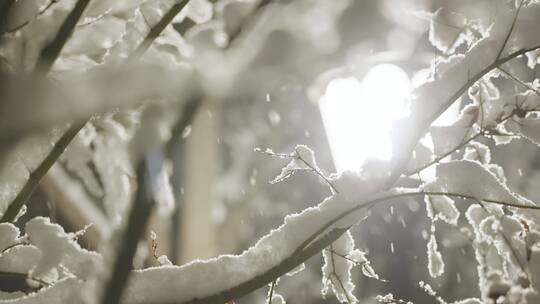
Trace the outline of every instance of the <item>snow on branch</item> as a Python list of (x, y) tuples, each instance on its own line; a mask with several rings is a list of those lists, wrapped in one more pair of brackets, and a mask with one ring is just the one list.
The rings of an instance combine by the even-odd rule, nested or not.
[(500, 12), (496, 20), (487, 30), (485, 36), (475, 42), (465, 54), (459, 54), (437, 61), (433, 67), (431, 78), (412, 92), (413, 96), (411, 102), (411, 116), (401, 119), (394, 124), (392, 137), (393, 155), (393, 166), (392, 173), (395, 177), (389, 180), (388, 186), (401, 174), (409, 159), (412, 151), (431, 123), (478, 81), (503, 64), (517, 57), (540, 48), (540, 37), (529, 30), (540, 20), (540, 3), (531, 3), (526, 6)]
[[(340, 238), (347, 239), (346, 231), (366, 216), (366, 208), (380, 202), (410, 196), (421, 195), (451, 197), (472, 199), (482, 206), (494, 204), (498, 206), (485, 208), (502, 217), (502, 206), (514, 210), (540, 210), (538, 206), (509, 190), (501, 176), (476, 161), (454, 161), (437, 165), (437, 180), (424, 185), (423, 189), (389, 189), (403, 172), (414, 147), (433, 121), (474, 84), (503, 64), (540, 47), (540, 36), (529, 29), (540, 21), (540, 3), (531, 3), (500, 15), (495, 23), (486, 30), (486, 36), (471, 44), (468, 53), (455, 55), (436, 63), (431, 80), (415, 90), (411, 106), (412, 115), (396, 124), (394, 138), (394, 158), (391, 164), (369, 162), (360, 173), (348, 172), (329, 180), (338, 191), (317, 205), (286, 217), (283, 224), (263, 237), (252, 247), (238, 255), (224, 255), (208, 260), (197, 260), (181, 266), (168, 265), (133, 271), (123, 301), (130, 304), (147, 303), (222, 303), (243, 295), (274, 281), (296, 267), (310, 257), (328, 247)], [(30, 223), (28, 236), (38, 249), (49, 254), (44, 254), (34, 268), (28, 270), (42, 276), (69, 263), (69, 253), (81, 254), (80, 249), (67, 239), (60, 228), (39, 217)], [(90, 285), (95, 282), (80, 283), (78, 265), (74, 265), (53, 286), (21, 299), (14, 303), (43, 303), (52, 299), (73, 300), (73, 293), (84, 284)], [(285, 177), (291, 170), (308, 169), (318, 171), (311, 153), (305, 154), (301, 150), (283, 172)], [(427, 245), (430, 256), (430, 271), (434, 276), (442, 274), (442, 260), (434, 236)], [(432, 214), (442, 213), (449, 222), (455, 222), (458, 216), (448, 201), (435, 207)], [(41, 233), (54, 234), (55, 246), (42, 242)], [(16, 242), (12, 228), (8, 228), (9, 236), (2, 246)], [(66, 253), (51, 255), (57, 247), (70, 249)], [(390, 295), (378, 298), (381, 302), (394, 299)], [(353, 290), (348, 284), (343, 290), (348, 294)]]
[[(255, 245), (238, 256), (226, 255), (205, 261), (195, 261), (182, 266), (174, 266), (150, 268), (133, 273), (125, 298), (125, 303), (144, 303), (150, 299), (158, 303), (188, 303), (196, 298), (199, 303), (213, 303), (204, 301), (205, 297), (221, 294), (226, 297), (229, 290), (241, 284), (263, 275), (277, 265), (285, 265), (281, 271), (286, 273), (297, 265), (289, 265), (290, 261), (294, 261), (299, 264), (304, 261), (298, 259), (306, 250), (330, 231), (336, 228), (343, 232), (367, 215), (357, 206), (366, 201), (375, 193), (381, 190), (380, 181), (375, 175), (366, 173), (362, 176), (351, 174), (345, 175), (332, 181), (340, 191), (322, 202), (317, 206), (306, 209), (297, 214), (290, 215), (285, 218), (284, 224), (259, 240)], [(156, 284), (160, 286), (159, 291), (150, 295), (148, 291)], [(257, 282), (263, 286), (270, 282)]]

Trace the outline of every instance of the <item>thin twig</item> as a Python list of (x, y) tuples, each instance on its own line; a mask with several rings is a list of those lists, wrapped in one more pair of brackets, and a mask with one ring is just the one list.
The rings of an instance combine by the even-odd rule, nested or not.
[(510, 28), (497, 55), (496, 60), (498, 60), (499, 59), (507, 44), (515, 26), (521, 9), (525, 1), (526, 0), (521, 0), (521, 1), (517, 9), (515, 14)]
[[(481, 136), (484, 136), (490, 132), (481, 129), (480, 131), (469, 138), (463, 141), (458, 145), (452, 149), (437, 157), (431, 161), (413, 170), (412, 172), (408, 173), (408, 177), (409, 176), (415, 175), (427, 168), (433, 165), (437, 164), (445, 158), (449, 156), (456, 151), (461, 149), (475, 139)], [(498, 123), (502, 123), (512, 117), (512, 114), (501, 119)]]
[(275, 286), (277, 281), (277, 279), (273, 281), (272, 281), (269, 292), (268, 296), (268, 300), (267, 302), (268, 304), (272, 304), (272, 300)]
[(337, 189), (319, 169), (314, 167), (314, 166), (305, 160), (297, 150), (295, 150), (296, 156), (296, 158), (300, 160), (308, 167), (313, 171), (320, 177), (330, 186), (334, 193), (339, 193), (339, 191)]
[(516, 77), (509, 72), (502, 68), (503, 67), (499, 67), (497, 68), (513, 80), (521, 85), (527, 89), (532, 91), (535, 93), (540, 96), (540, 92), (539, 90), (534, 88), (528, 84)]
[(340, 253), (332, 249), (325, 248), (324, 251), (326, 251), (331, 252), (337, 256), (349, 261), (355, 264), (355, 266), (360, 266), (366, 263), (364, 260), (364, 262), (360, 262), (351, 258), (346, 255)]
[(334, 256), (333, 244), (331, 244), (330, 247), (330, 254), (332, 270), (328, 279), (332, 282), (332, 277), (334, 277), (342, 291), (345, 296), (345, 299), (348, 304), (352, 303), (351, 302), (351, 300), (347, 291), (339, 275), (337, 274)]
[(109, 14), (112, 10), (112, 8), (110, 8), (103, 12), (103, 13), (93, 17), (87, 17), (88, 21), (81, 23), (77, 24), (77, 27), (84, 27), (95, 23), (99, 21), (105, 17), (109, 15)]
[(416, 192), (416, 195), (424, 194), (425, 195), (446, 196), (460, 198), (470, 199), (478, 202), (479, 200), (482, 201), (494, 204), (508, 207), (512, 207), (520, 209), (540, 210), (540, 206), (536, 205), (525, 205), (508, 202), (499, 200), (484, 198), (478, 198), (472, 195), (451, 192), (426, 191)]
[[(502, 230), (498, 229), (497, 230), (497, 234), (498, 232), (506, 244), (509, 248), (511, 252), (518, 264), (521, 269), (529, 281), (529, 274), (525, 267), (522, 263), (516, 250), (512, 245), (510, 241), (506, 235)], [(481, 200), (477, 200), (477, 201), (483, 210), (487, 213), (491, 215), (493, 215), (493, 214), (484, 204)], [(496, 219), (500, 222), (502, 220), (499, 218)]]
[[(304, 165), (308, 167), (309, 171), (315, 172), (332, 190), (333, 195), (340, 192), (337, 189), (333, 184), (316, 166), (311, 164), (301, 156), (301, 155), (296, 148), (295, 152), (290, 154), (278, 153), (272, 151), (268, 149), (267, 150), (263, 150), (259, 148), (255, 148), (254, 151), (261, 153), (268, 156), (277, 157), (285, 159), (291, 159), (300, 160)], [(289, 170), (286, 175), (279, 179), (277, 182), (282, 181), (294, 175), (297, 171), (306, 170), (303, 168), (301, 169), (293, 169)], [(269, 183), (273, 183), (276, 181), (272, 181)]]
[(18, 242), (10, 245), (4, 248), (0, 253), (0, 255), (6, 252), (15, 247), (21, 246), (23, 245), (27, 245), (29, 244), (25, 241), (21, 241), (23, 242)]
[(466, 140), (462, 142), (457, 146), (449, 151), (437, 157), (433, 160), (415, 169), (410, 173), (407, 174), (410, 176), (415, 175), (427, 168), (438, 163), (456, 151), (462, 148), (475, 139), (482, 135), (482, 133), (477, 133)]
[(15, 27), (8, 29), (5, 30), (6, 33), (12, 33), (17, 31), (21, 29), (27, 25), (34, 19), (35, 19), (43, 14), (54, 4), (58, 2), (58, 0), (52, 0), (41, 10), (31, 19), (27, 20)]

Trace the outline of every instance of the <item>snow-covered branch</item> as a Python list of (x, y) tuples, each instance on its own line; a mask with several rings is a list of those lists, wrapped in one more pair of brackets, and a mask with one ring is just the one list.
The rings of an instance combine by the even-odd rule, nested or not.
[[(489, 146), (476, 141), (481, 137), (502, 141), (501, 137), (523, 136), (538, 145), (540, 125), (536, 113), (540, 108), (539, 83), (528, 83), (513, 74), (512, 65), (521, 57), (540, 51), (540, 36), (530, 30), (540, 23), (540, 6), (539, 2), (525, 1), (501, 11), (493, 23), (469, 22), (465, 16), (451, 15), (456, 26), (432, 19), (430, 39), (446, 57), (435, 62), (429, 79), (413, 91), (410, 107), (411, 115), (396, 122), (393, 128), (393, 158), (389, 161), (367, 160), (360, 172), (348, 172), (328, 177), (317, 166), (313, 151), (300, 145), (290, 154), (265, 153), (290, 160), (273, 182), (282, 181), (301, 170), (315, 173), (331, 189), (332, 195), (316, 205), (285, 217), (283, 224), (260, 239), (250, 248), (237, 255), (223, 255), (207, 260), (196, 260), (181, 266), (165, 265), (130, 271), (138, 242), (144, 231), (151, 207), (144, 204), (157, 198), (156, 192), (149, 193), (147, 182), (139, 171), (133, 218), (129, 218), (124, 248), (120, 249), (112, 273), (104, 269), (109, 262), (96, 253), (84, 250), (75, 241), (77, 237), (43, 217), (28, 221), (24, 235), (12, 224), (41, 179), (83, 127), (91, 113), (107, 112), (113, 108), (162, 104), (165, 98), (185, 111), (172, 133), (177, 137), (190, 124), (203, 95), (219, 96), (229, 93), (237, 77), (256, 56), (264, 38), (274, 31), (291, 26), (304, 7), (293, 3), (270, 5), (268, 1), (239, 1), (235, 13), (244, 16), (267, 4), (269, 13), (283, 13), (287, 22), (271, 22), (266, 14), (238, 42), (215, 39), (208, 45), (208, 35), (228, 33), (230, 38), (239, 35), (241, 26), (211, 22), (191, 36), (194, 49), (201, 52), (188, 64), (180, 64), (174, 58), (153, 54), (143, 55), (163, 33), (176, 42), (184, 41), (165, 31), (189, 1), (176, 1), (160, 11), (157, 22), (148, 22), (140, 9), (132, 10), (118, 41), (101, 55), (107, 67), (95, 62), (73, 74), (58, 69), (59, 84), (51, 84), (48, 79), (22, 76), (12, 79), (19, 87), (2, 94), (16, 101), (2, 105), (0, 138), (13, 140), (21, 132), (50, 125), (52, 121), (64, 121), (68, 112), (72, 121), (81, 121), (52, 134), (28, 162), (0, 173), (10, 177), (0, 227), (0, 269), (6, 274), (28, 277), (41, 285), (36, 293), (0, 303), (33, 303), (89, 301), (87, 292), (103, 295), (103, 303), (153, 304), (226, 303), (272, 283), (269, 298), (271, 303), (277, 280), (321, 251), (324, 258), (323, 275), (324, 291), (332, 289), (340, 302), (357, 303), (350, 272), (355, 263), (349, 256), (358, 256), (363, 264), (370, 265), (364, 253), (356, 250), (349, 229), (367, 217), (370, 208), (380, 203), (424, 196), (432, 228), (428, 243), (428, 270), (432, 277), (442, 276), (445, 270), (443, 256), (435, 235), (435, 222), (441, 220), (455, 227), (459, 224), (460, 209), (456, 207), (456, 200), (472, 202), (465, 215), (471, 227), (468, 235), (473, 244), (477, 260), (487, 271), (479, 274), (482, 299), (513, 293), (517, 297), (532, 294), (536, 278), (524, 262), (533, 258), (540, 218), (540, 206), (510, 189), (501, 166), (492, 163)], [(55, 37), (38, 58), (39, 66), (47, 72), (55, 61), (63, 68), (61, 52), (89, 1), (78, 1)], [(157, 134), (162, 117), (148, 110), (137, 121), (155, 128), (150, 131), (120, 136), (125, 144), (131, 140), (136, 162), (161, 140)], [(471, 101), (464, 106), (456, 122), (450, 126), (430, 127), (434, 121), (467, 92)], [(503, 97), (494, 88), (491, 78), (506, 77), (523, 90)], [(400, 188), (396, 186), (402, 175), (419, 177), (419, 188)], [(330, 11), (323, 10), (314, 15), (335, 17), (346, 8), (341, 6)], [(61, 104), (72, 110), (58, 114), (40, 111)], [(433, 138), (433, 149), (424, 146), (419, 140), (428, 132)], [(423, 182), (422, 172), (433, 166), (436, 178)], [(38, 98), (35, 94), (40, 94), (36, 113), (23, 116)], [(224, 5), (215, 10), (225, 19), (229, 8)], [(382, 302), (396, 301), (391, 294), (375, 298)], [(299, 32), (317, 36), (306, 25)], [(107, 285), (98, 283), (104, 276), (112, 277)], [(512, 287), (519, 280), (526, 280), (521, 289)], [(37, 88), (27, 95), (21, 94), (31, 85)], [(213, 68), (219, 62), (226, 67), (216, 72)], [(169, 156), (174, 150), (172, 141), (166, 149)], [(430, 284), (421, 286), (435, 296)], [(438, 11), (431, 17), (439, 19), (444, 11)], [(141, 59), (142, 63), (134, 63), (124, 58)], [(20, 117), (29, 122), (20, 128)], [(367, 276), (379, 278), (372, 269)], [(448, 160), (459, 151), (459, 159)], [(69, 105), (71, 99), (81, 103)]]

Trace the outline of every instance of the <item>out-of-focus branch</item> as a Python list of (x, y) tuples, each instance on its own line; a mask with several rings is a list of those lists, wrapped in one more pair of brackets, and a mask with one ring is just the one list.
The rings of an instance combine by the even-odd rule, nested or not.
[(26, 182), (22, 189), (18, 193), (14, 200), (10, 204), (0, 220), (0, 222), (9, 222), (13, 221), (38, 185), (42, 178), (65, 150), (68, 145), (86, 123), (85, 121), (81, 123), (76, 123), (71, 126), (54, 145), (50, 152), (35, 170), (30, 173)]
[(135, 50), (129, 57), (132, 60), (138, 59), (145, 53), (152, 43), (163, 31), (172, 21), (177, 14), (188, 4), (189, 0), (183, 0), (174, 4), (164, 15), (157, 24), (152, 27), (146, 37), (143, 41)]
[(54, 165), (44, 177), (41, 183), (46, 194), (62, 212), (73, 225), (73, 227), (78, 227), (82, 224), (92, 224), (92, 229), (90, 229), (80, 238), (90, 249), (96, 248), (100, 241), (110, 236), (111, 230), (110, 224), (107, 218), (95, 203), (85, 190), (83, 185), (76, 180), (71, 178), (61, 165)]
[(11, 5), (16, 1), (14, 0), (2, 0), (0, 3), (0, 36), (4, 34), (6, 32), (7, 26), (7, 19), (10, 9)]
[(192, 97), (188, 102), (183, 105), (180, 119), (178, 121), (173, 127), (170, 141), (166, 144), (166, 156), (170, 159), (177, 150), (179, 145), (180, 145), (181, 135), (185, 128), (189, 126), (193, 121), (202, 103), (200, 95), (195, 95), (197, 96)]
[[(183, 181), (182, 172), (184, 168), (179, 156), (183, 153), (184, 146), (181, 134), (193, 121), (202, 105), (204, 95), (195, 93), (183, 107), (181, 111), (181, 116), (177, 123), (172, 128), (172, 133), (170, 139), (165, 148), (166, 157), (172, 161), (173, 167), (171, 178), (171, 184), (174, 190), (175, 199), (177, 206), (174, 216), (175, 226), (179, 222), (179, 215), (182, 210), (180, 202), (183, 198), (180, 189)], [(233, 28), (232, 32), (228, 33), (229, 37), (229, 44), (222, 50), (225, 52), (233, 46), (236, 42), (244, 39), (243, 34), (247, 34), (242, 30), (246, 20), (242, 20), (237, 27)], [(252, 12), (246, 19), (255, 14), (265, 7), (271, 0), (262, 0), (257, 3)], [(186, 32), (192, 26), (196, 24), (184, 21), (187, 25), (182, 28), (182, 34)], [(173, 259), (178, 255), (176, 251), (178, 246), (173, 246)], [(182, 242), (177, 237), (173, 240), (176, 242)], [(211, 4), (217, 2), (217, 0), (210, 0)], [(195, 91), (200, 93), (200, 90)]]
[[(233, 29), (232, 32), (228, 33), (229, 37), (229, 43), (226, 48), (230, 48), (237, 41), (243, 40), (241, 36), (244, 29), (243, 27), (245, 23), (246, 22), (242, 22), (239, 26)], [(246, 17), (249, 19), (251, 15), (252, 16), (256, 14), (266, 7), (273, 0), (261, 0), (259, 1), (258, 1), (250, 16)]]
[[(183, 106), (182, 117), (172, 129), (171, 141), (168, 144), (166, 150), (166, 154), (169, 158), (177, 142), (177, 140), (183, 131), (193, 120), (201, 104), (201, 96), (196, 96)], [(229, 48), (235, 41), (241, 39), (242, 27), (242, 22), (238, 27), (234, 29), (232, 33), (229, 33), (229, 38), (230, 42), (225, 49)], [(154, 40), (164, 28), (160, 22), (148, 33), (147, 37), (154, 37)], [(272, 0), (260, 0), (254, 9), (253, 14), (257, 13), (261, 9), (268, 4)], [(148, 49), (149, 45), (143, 42), (139, 46), (130, 58), (135, 58), (139, 57), (138, 53), (139, 51)], [(179, 8), (177, 7), (181, 5), (185, 6), (187, 1), (182, 1), (171, 8), (163, 18), (169, 18), (168, 15), (171, 14)], [(211, 2), (216, 2), (216, 0), (212, 0)], [(172, 20), (171, 16), (170, 20)]]
[[(37, 278), (31, 278), (28, 273), (24, 273), (4, 271), (0, 271), (0, 279), (7, 280), (12, 284), (16, 286), (20, 286), (29, 291), (34, 291), (43, 287), (51, 285), (44, 281)], [(37, 288), (28, 282), (33, 281), (39, 283)]]
[[(201, 96), (197, 96), (184, 105), (181, 118), (172, 130), (171, 140), (167, 146), (167, 156), (170, 156), (174, 146), (178, 144), (176, 142), (185, 128), (192, 122), (201, 104)], [(229, 48), (236, 40), (241, 40), (242, 26), (242, 22), (238, 27), (234, 29), (232, 33), (229, 33), (229, 38), (230, 42), (225, 49)], [(253, 14), (257, 13), (261, 9), (268, 4), (272, 0), (260, 0), (254, 9)], [(156, 29), (151, 30), (147, 36), (157, 37), (159, 33), (163, 30), (160, 25), (161, 21), (156, 25)], [(137, 58), (137, 52), (141, 49), (146, 50), (149, 46), (147, 46), (142, 42), (132, 56), (133, 58)], [(166, 15), (178, 8), (174, 8), (181, 4), (185, 5), (184, 1), (172, 7)], [(211, 2), (216, 2), (216, 0), (212, 0)]]
[(139, 241), (145, 232), (146, 226), (151, 214), (152, 209), (155, 204), (154, 197), (154, 191), (152, 184), (159, 174), (159, 169), (162, 165), (162, 158), (155, 155), (149, 154), (143, 158), (138, 167), (137, 172), (137, 190), (127, 223), (127, 227), (119, 247), (111, 277), (105, 287), (104, 293), (101, 304), (118, 304), (128, 280), (130, 271), (133, 264), (133, 260)]
[(63, 47), (69, 38), (83, 13), (90, 1), (91, 0), (78, 0), (74, 7), (67, 17), (64, 21), (54, 39), (42, 49), (40, 56), (36, 64), (36, 68), (39, 72), (48, 73), (48, 72), (58, 57)]

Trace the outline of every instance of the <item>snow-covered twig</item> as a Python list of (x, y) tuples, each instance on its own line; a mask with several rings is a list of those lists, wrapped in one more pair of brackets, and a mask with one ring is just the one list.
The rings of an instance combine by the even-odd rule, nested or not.
[(345, 297), (345, 299), (346, 303), (351, 304), (352, 300), (350, 298), (349, 293), (345, 287), (345, 286), (340, 276), (336, 271), (336, 264), (335, 260), (334, 255), (333, 245), (331, 243), (330, 247), (331, 267), (331, 271), (328, 280), (332, 280), (332, 278), (334, 278), (342, 292), (342, 293)]
[[(270, 149), (263, 150), (259, 148), (255, 148), (254, 151), (264, 154), (269, 156), (276, 157), (287, 159), (291, 159), (291, 161), (287, 166), (283, 168), (281, 173), (269, 183), (273, 184), (284, 180), (294, 175), (297, 171), (308, 170), (313, 172), (317, 174), (332, 190), (333, 194), (339, 193), (338, 189), (335, 186), (324, 174), (318, 167), (315, 163), (313, 151), (305, 146), (300, 145), (295, 148), (294, 152), (290, 154), (278, 153), (275, 152)], [(305, 154), (309, 159), (302, 155)]]
[[(528, 281), (529, 279), (530, 281), (530, 275), (528, 270), (525, 265), (521, 260), (518, 253), (517, 249), (511, 244), (510, 240), (504, 232), (503, 230), (497, 228), (497, 232), (501, 237), (508, 248), (509, 248), (512, 255), (520, 268), (525, 275)], [(489, 214), (495, 216), (485, 205), (481, 200), (476, 200), (477, 202), (487, 214)], [(497, 219), (500, 221), (500, 217)]]
[(270, 304), (272, 304), (272, 300), (274, 293), (274, 289), (276, 285), (277, 279), (273, 281), (272, 281), (268, 295), (268, 299), (267, 303)]
[[(441, 161), (455, 152), (461, 149), (474, 140), (479, 137), (489, 135), (494, 131), (490, 130), (481, 129), (480, 131), (473, 135), (461, 141), (460, 144), (439, 156), (427, 163), (415, 169), (410, 172), (408, 172), (408, 176), (412, 176), (417, 174), (427, 168), (439, 163)], [(499, 121), (499, 124), (504, 122), (511, 118), (514, 114), (510, 114)]]
[(530, 85), (529, 85), (512, 74), (506, 70), (501, 67), (497, 67), (498, 71), (499, 70), (516, 82), (526, 88), (526, 89), (531, 91), (540, 96), (540, 91)]

